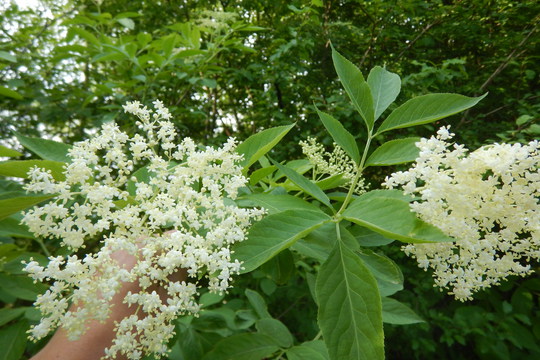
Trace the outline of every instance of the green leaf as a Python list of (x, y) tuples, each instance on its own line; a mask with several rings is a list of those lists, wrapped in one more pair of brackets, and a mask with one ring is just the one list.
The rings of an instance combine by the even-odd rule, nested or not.
[(259, 318), (263, 319), (266, 318), (271, 318), (271, 316), (268, 312), (266, 303), (262, 296), (257, 292), (253, 290), (247, 289), (246, 288), (245, 293), (246, 297), (257, 314)]
[(329, 360), (328, 351), (323, 341), (319, 340), (314, 341), (306, 342), (287, 350), (286, 354), (288, 360)]
[(251, 136), (242, 143), (238, 145), (236, 149), (238, 153), (243, 155), (244, 159), (241, 163), (245, 170), (275, 146), (294, 126), (294, 124), (282, 126), (267, 129)]
[(273, 258), (268, 261), (261, 266), (260, 269), (263, 273), (275, 283), (282, 285), (286, 284), (294, 273), (295, 271), (295, 264), (293, 256), (291, 252), (286, 248)]
[(216, 304), (222, 301), (224, 297), (224, 294), (212, 293), (213, 292), (208, 292), (201, 295), (199, 302), (201, 306), (201, 308), (205, 308), (212, 305)]
[(0, 175), (14, 177), (24, 178), (28, 178), (28, 173), (30, 169), (36, 166), (43, 169), (51, 171), (51, 174), (55, 180), (60, 181), (65, 180), (64, 167), (65, 163), (56, 161), (46, 160), (12, 160), (14, 161), (0, 162)]
[(416, 97), (407, 101), (392, 112), (382, 123), (377, 132), (377, 135), (389, 130), (414, 126), (431, 122), (447, 117), (470, 108), (475, 105), (488, 94), (485, 94), (479, 97), (468, 97), (458, 94), (440, 93), (438, 94), (430, 94)]
[(0, 86), (0, 95), (16, 99), (17, 100), (23, 100), (23, 96), (17, 92), (13, 90), (9, 89), (5, 87)]
[(28, 137), (16, 132), (13, 132), (21, 144), (27, 149), (31, 151), (42, 158), (42, 159), (68, 163), (71, 162), (71, 158), (68, 155), (68, 150), (71, 149), (71, 146), (66, 144), (50, 140), (38, 138), (34, 138)]
[(45, 195), (33, 196), (29, 195), (27, 196), (21, 196), (2, 199), (0, 201), (0, 220), (27, 208), (46, 200), (54, 197), (57, 195)]
[(257, 194), (251, 194), (243, 196), (241, 199), (249, 200), (253, 206), (259, 206), (265, 208), (271, 214), (288, 210), (298, 210), (319, 211), (318, 207), (304, 200), (294, 196), (286, 194), (277, 195), (266, 193), (261, 193)]
[(376, 253), (368, 249), (363, 249), (357, 253), (362, 259), (373, 275), (376, 278), (381, 296), (389, 296), (403, 289), (403, 285), (404, 277), (398, 265), (385, 255)]
[(5, 51), (0, 51), (0, 59), (2, 59), (10, 62), (15, 63), (17, 62), (17, 58), (13, 55)]
[(255, 185), (260, 181), (266, 177), (271, 174), (276, 170), (276, 166), (269, 166), (257, 170), (252, 173), (249, 177), (249, 179), (250, 185), (254, 186)]
[(279, 349), (271, 337), (262, 334), (252, 333), (244, 333), (227, 337), (218, 342), (213, 349), (203, 357), (203, 360), (261, 360), (270, 355)]
[(24, 314), (27, 308), (2, 308), (4, 309), (0, 309), (0, 327), (21, 316)]
[(376, 121), (383, 112), (387, 109), (390, 104), (392, 104), (400, 93), (401, 81), (399, 76), (379, 66), (375, 66), (370, 72), (368, 76), (367, 82), (370, 88), (373, 99), (374, 112), (375, 112), (374, 120)]
[(379, 147), (371, 154), (366, 162), (365, 166), (385, 166), (405, 163), (414, 161), (418, 157), (419, 151), (415, 144), (421, 139), (417, 137), (410, 137), (412, 138), (407, 138), (388, 141)]
[(399, 325), (403, 325), (426, 322), (420, 317), (413, 310), (404, 304), (392, 298), (382, 297), (382, 312), (383, 322), (391, 324)]
[(34, 238), (33, 234), (29, 231), (27, 226), (20, 224), (19, 220), (11, 217), (8, 217), (0, 220), (0, 236), (15, 237), (30, 238)]
[(234, 257), (243, 263), (244, 270), (241, 273), (245, 273), (255, 269), (276, 255), (283, 250), (291, 246), (299, 239), (331, 220), (329, 216), (320, 211), (306, 211), (288, 210), (280, 213), (267, 216), (252, 226), (248, 235), (248, 239), (241, 242), (235, 247)]
[(373, 129), (374, 123), (374, 115), (373, 100), (370, 88), (368, 84), (365, 80), (361, 72), (354, 64), (344, 57), (332, 47), (332, 56), (335, 69), (343, 85), (353, 104), (364, 120), (369, 130)]
[(44, 293), (48, 287), (42, 283), (38, 283), (34, 284), (32, 279), (26, 275), (8, 275), (4, 273), (0, 273), (0, 289), (13, 296), (20, 299), (32, 301), (36, 301), (37, 295)]
[(353, 201), (343, 213), (344, 219), (366, 227), (389, 238), (395, 239), (403, 242), (410, 243), (441, 242), (451, 242), (456, 240), (449, 237), (437, 228), (426, 223), (416, 218), (415, 214), (410, 211), (408, 202), (392, 198), (374, 197), (365, 199), (359, 198)]
[(288, 167), (278, 163), (274, 161), (272, 161), (275, 166), (280, 170), (296, 185), (306, 193), (310, 195), (314, 198), (318, 200), (322, 203), (329, 207), (331, 207), (330, 201), (326, 194), (316, 185), (311, 181), (300, 174), (294, 170)]
[(375, 279), (359, 257), (345, 246), (339, 240), (329, 257), (319, 270), (316, 286), (316, 292), (319, 306), (318, 320), (331, 360), (355, 360), (362, 359), (371, 360), (384, 359), (384, 349), (381, 300)]
[(287, 327), (280, 321), (276, 319), (270, 318), (264, 318), (257, 321), (255, 325), (259, 333), (266, 335), (273, 339), (276, 344), (277, 345), (282, 348), (287, 348), (293, 345), (294, 340), (292, 335)]
[(129, 18), (120, 18), (115, 20), (117, 21), (117, 22), (125, 27), (130, 30), (134, 30), (135, 26), (135, 25), (134, 21)]
[(4, 146), (0, 145), (0, 157), (18, 157), (23, 155), (23, 154), (15, 150), (10, 149)]
[(325, 127), (328, 131), (334, 140), (349, 156), (356, 164), (359, 164), (360, 158), (359, 151), (355, 140), (352, 134), (347, 131), (339, 121), (334, 118), (330, 115), (320, 111), (316, 108), (318, 114), (320, 119)]
[(395, 240), (384, 237), (380, 234), (373, 231), (363, 226), (354, 225), (348, 228), (348, 229), (353, 236), (354, 236), (361, 247), (369, 247), (382, 246), (387, 245), (393, 242)]
[(12, 325), (4, 328), (0, 330), (0, 360), (18, 360), (22, 358), (24, 351), (26, 347), (27, 340), (27, 336), (26, 332), (29, 327), (27, 321), (20, 321)]

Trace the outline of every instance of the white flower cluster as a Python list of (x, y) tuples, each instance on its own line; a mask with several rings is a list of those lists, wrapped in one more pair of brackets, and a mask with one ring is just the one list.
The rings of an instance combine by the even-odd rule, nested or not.
[(461, 145), (446, 142), (454, 136), (445, 128), (441, 128), (436, 137), (421, 140), (416, 146), (421, 150), (416, 163), (409, 171), (395, 173), (386, 179), (385, 185), (390, 188), (401, 186), (406, 193), (418, 196), (422, 200), (411, 203), (411, 208), (423, 220), (437, 227), (457, 240), (453, 243), (438, 243), (407, 245), (402, 248), (409, 255), (416, 258), (421, 268), (433, 268), (436, 286), (450, 290), (450, 294), (461, 301), (470, 300), (474, 292), (497, 284), (508, 275), (526, 275), (532, 271), (529, 262), (540, 257), (540, 175), (538, 171), (540, 163), (540, 144), (536, 140), (526, 145), (518, 144), (495, 144), (482, 147), (470, 153)]
[[(307, 141), (299, 141), (303, 153), (314, 167), (313, 171), (316, 177), (319, 174), (324, 174), (332, 176), (341, 174), (348, 184), (351, 184), (358, 171), (356, 164), (346, 153), (340, 146), (334, 143), (332, 152), (327, 152), (322, 144), (318, 143), (316, 139), (308, 136)], [(357, 183), (355, 190), (355, 194), (361, 194), (366, 191), (366, 187), (364, 179), (360, 178)]]
[[(105, 124), (95, 138), (75, 144), (69, 154), (72, 160), (64, 169), (65, 180), (56, 183), (49, 172), (36, 168), (30, 171), (31, 182), (26, 187), (27, 191), (58, 195), (55, 201), (29, 211), (24, 216), (23, 222), (38, 236), (58, 239), (72, 251), (85, 247), (85, 241), (98, 237), (102, 239), (99, 249), (80, 258), (75, 255), (52, 257), (46, 268), (31, 260), (25, 270), (37, 281), (55, 281), (50, 289), (36, 300), (36, 305), (45, 317), (31, 331), (32, 339), (41, 339), (61, 324), (74, 340), (84, 333), (86, 324), (90, 319), (105, 320), (111, 312), (109, 302), (125, 282), (136, 282), (140, 291), (126, 294), (124, 302), (138, 308), (137, 312), (116, 324), (117, 337), (107, 354), (113, 358), (119, 353), (127, 355), (129, 359), (138, 359), (145, 353), (152, 352), (161, 357), (167, 350), (166, 343), (172, 337), (174, 327), (170, 322), (179, 315), (198, 312), (196, 297), (203, 282), (211, 292), (225, 292), (230, 286), (231, 275), (239, 272), (241, 265), (238, 261), (231, 261), (230, 245), (245, 239), (246, 228), (263, 214), (262, 210), (237, 208), (234, 203), (239, 188), (245, 185), (247, 180), (241, 173), (240, 155), (235, 152), (235, 142), (232, 138), (220, 148), (199, 149), (189, 137), (175, 145), (176, 132), (170, 120), (171, 115), (161, 102), (154, 101), (155, 111), (151, 111), (137, 102), (128, 103), (123, 110), (138, 117), (137, 126), (145, 136), (137, 135), (130, 137), (114, 124)], [(116, 261), (114, 253), (125, 252), (137, 260), (130, 267)], [(179, 268), (188, 273), (190, 282), (171, 280)], [(162, 298), (152, 289), (158, 287), (164, 289), (168, 295)], [(68, 299), (79, 306), (68, 311)]]

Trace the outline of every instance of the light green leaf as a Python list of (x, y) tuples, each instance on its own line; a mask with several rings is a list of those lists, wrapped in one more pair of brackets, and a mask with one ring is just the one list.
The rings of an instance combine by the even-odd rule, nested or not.
[(375, 122), (383, 112), (387, 109), (390, 104), (392, 104), (400, 93), (401, 81), (399, 76), (379, 66), (375, 66), (370, 72), (368, 76), (367, 82), (371, 90), (375, 115), (374, 117)]
[(250, 185), (254, 186), (255, 185), (260, 181), (265, 178), (276, 170), (276, 166), (267, 166), (269, 167), (264, 167), (253, 172), (249, 177), (249, 179)]
[(3, 59), (10, 62), (15, 63), (17, 62), (17, 58), (13, 55), (5, 51), (0, 51), (0, 59)]
[(298, 210), (319, 211), (318, 207), (304, 200), (294, 196), (286, 194), (278, 195), (266, 193), (262, 193), (258, 194), (251, 194), (243, 196), (241, 199), (249, 200), (254, 206), (259, 206), (265, 208), (271, 214), (288, 210)]
[(253, 270), (296, 242), (299, 239), (331, 220), (329, 216), (320, 211), (306, 211), (289, 210), (268, 216), (252, 226), (248, 235), (248, 239), (241, 242), (235, 247), (234, 257), (243, 263), (244, 270), (241, 272), (245, 273)]
[(227, 337), (218, 342), (213, 349), (203, 357), (203, 360), (261, 360), (278, 350), (279, 348), (275, 343), (272, 338), (266, 335), (254, 333), (244, 333)]
[(359, 257), (345, 246), (339, 240), (329, 257), (319, 270), (316, 286), (316, 292), (319, 306), (318, 320), (331, 360), (357, 360), (361, 359), (372, 360), (384, 359), (384, 336), (383, 332), (381, 300), (375, 279)]
[(376, 278), (381, 296), (389, 296), (403, 289), (403, 285), (404, 277), (398, 265), (385, 255), (374, 252), (368, 249), (361, 249), (358, 253), (375, 278)]
[(349, 156), (356, 164), (359, 164), (360, 158), (359, 151), (355, 140), (352, 134), (347, 131), (339, 121), (334, 118), (330, 115), (320, 111), (316, 107), (316, 110), (323, 124), (330, 134), (334, 140)]
[(323, 341), (319, 340), (314, 340), (316, 341), (305, 342), (286, 351), (286, 353), (288, 360), (329, 360), (328, 351)]
[(51, 174), (55, 180), (60, 181), (65, 180), (64, 170), (63, 168), (65, 163), (56, 161), (46, 160), (13, 160), (13, 161), (0, 162), (0, 175), (5, 176), (24, 178), (28, 178), (28, 173), (30, 169), (36, 166), (39, 168), (51, 171)]
[(135, 29), (135, 25), (134, 21), (129, 18), (125, 17), (127, 18), (122, 18), (116, 19), (116, 21), (125, 27), (131, 30)]
[(0, 199), (0, 220), (27, 208), (46, 200), (54, 197), (57, 195), (42, 195), (36, 196), (29, 195), (25, 196), (20, 196)]
[(403, 325), (426, 322), (420, 317), (413, 310), (404, 304), (392, 298), (382, 297), (382, 312), (383, 322), (391, 324)]
[(404, 201), (391, 198), (374, 197), (366, 199), (359, 198), (353, 201), (343, 213), (345, 219), (366, 227), (389, 238), (395, 239), (403, 242), (410, 243), (441, 242), (450, 242), (455, 240), (446, 235), (438, 229), (420, 220), (410, 211), (408, 203)]
[(394, 129), (414, 126), (431, 122), (447, 117), (470, 108), (475, 105), (488, 94), (485, 94), (479, 97), (468, 97), (458, 94), (440, 93), (438, 94), (430, 94), (416, 97), (407, 101), (392, 112), (382, 123), (377, 132), (377, 134)]
[(71, 158), (67, 155), (69, 150), (71, 146), (66, 144), (50, 140), (38, 138), (34, 138), (28, 137), (16, 132), (13, 132), (21, 144), (27, 149), (39, 156), (43, 159), (61, 162), (71, 162)]
[(0, 145), (0, 157), (18, 157), (23, 155), (23, 154), (15, 150), (10, 149), (4, 146)]
[(20, 321), (12, 325), (4, 328), (0, 330), (0, 360), (19, 360), (23, 355), (24, 351), (26, 347), (27, 340), (27, 336), (26, 332), (29, 327), (27, 321)]
[(332, 57), (336, 71), (343, 85), (353, 104), (364, 120), (369, 130), (373, 129), (374, 123), (374, 115), (373, 100), (370, 88), (359, 69), (354, 64), (344, 57), (332, 47)]
[(280, 170), (296, 185), (306, 193), (310, 195), (314, 198), (318, 200), (322, 203), (329, 207), (331, 207), (330, 201), (326, 194), (316, 185), (311, 181), (300, 174), (294, 170), (277, 162), (272, 161), (275, 166)]
[(0, 95), (16, 99), (17, 100), (23, 100), (23, 96), (17, 92), (13, 90), (9, 89), (5, 87), (0, 86)]
[(417, 137), (410, 137), (412, 138), (407, 138), (388, 141), (379, 147), (371, 154), (366, 162), (366, 167), (371, 166), (383, 166), (399, 164), (415, 161), (419, 154), (419, 150), (415, 144), (421, 139)]
[(266, 335), (273, 339), (276, 344), (277, 345), (282, 348), (287, 348), (293, 345), (294, 340), (292, 335), (287, 327), (280, 321), (276, 319), (270, 318), (264, 318), (257, 321), (255, 325), (259, 333)]
[(268, 313), (267, 306), (267, 305), (263, 297), (257, 292), (253, 290), (247, 289), (245, 291), (246, 298), (247, 297), (249, 302), (257, 314), (260, 319), (269, 318), (273, 317)]
[(264, 130), (253, 135), (237, 146), (236, 151), (244, 156), (244, 159), (241, 163), (245, 171), (260, 158), (274, 147), (294, 126), (294, 124), (276, 127)]

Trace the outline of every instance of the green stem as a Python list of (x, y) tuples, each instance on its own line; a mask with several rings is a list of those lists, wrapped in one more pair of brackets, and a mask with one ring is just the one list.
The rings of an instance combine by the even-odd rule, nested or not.
[(35, 238), (35, 240), (40, 246), (43, 251), (47, 257), (51, 257), (51, 254), (47, 248), (42, 240), (38, 238)]
[(373, 138), (372, 134), (373, 130), (370, 130), (367, 139), (363, 154), (360, 163), (357, 168), (357, 172), (355, 176), (348, 192), (346, 198), (343, 203), (336, 215), (341, 214), (346, 208), (352, 199), (352, 196), (364, 169), (364, 165), (366, 160), (370, 145)]

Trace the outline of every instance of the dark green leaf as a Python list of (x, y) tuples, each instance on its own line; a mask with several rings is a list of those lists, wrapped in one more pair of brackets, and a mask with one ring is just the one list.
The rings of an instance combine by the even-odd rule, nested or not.
[(286, 194), (281, 195), (277, 195), (266, 193), (261, 193), (259, 194), (251, 194), (241, 197), (244, 199), (251, 201), (254, 206), (259, 206), (265, 208), (271, 214), (288, 210), (298, 210), (319, 211), (318, 207), (304, 200), (294, 196)]
[(325, 127), (328, 131), (334, 140), (349, 156), (356, 164), (359, 164), (360, 158), (359, 151), (355, 140), (352, 134), (351, 134), (345, 129), (341, 123), (330, 115), (320, 111), (316, 108), (318, 114), (320, 119)]
[(283, 250), (294, 244), (297, 240), (331, 220), (329, 216), (320, 211), (305, 211), (289, 210), (268, 216), (252, 226), (248, 235), (248, 239), (238, 244), (235, 248), (234, 257), (243, 263), (244, 268), (243, 273), (251, 271), (255, 269), (276, 255)]
[(20, 360), (23, 355), (24, 351), (26, 347), (27, 340), (27, 336), (26, 332), (29, 327), (27, 321), (20, 321), (12, 325), (4, 328), (0, 330), (0, 360)]
[(371, 91), (361, 72), (354, 64), (344, 57), (332, 47), (332, 57), (336, 71), (343, 85), (353, 104), (364, 120), (369, 131), (374, 128), (374, 115), (373, 100)]
[(15, 134), (20, 143), (27, 149), (39, 156), (43, 159), (61, 162), (71, 162), (71, 158), (67, 156), (69, 148), (71, 150), (71, 146), (66, 144), (46, 139), (36, 138), (27, 137), (21, 134), (15, 132)]
[(404, 304), (392, 298), (382, 297), (382, 312), (383, 322), (391, 324), (400, 325), (404, 325), (425, 322), (421, 317), (416, 314), (413, 310)]
[(224, 294), (211, 293), (209, 292), (202, 295), (201, 296), (199, 302), (201, 304), (201, 308), (205, 308), (212, 305), (216, 304), (222, 301), (224, 297)]
[(289, 360), (329, 360), (328, 351), (323, 341), (319, 340), (314, 341), (306, 342), (287, 350), (286, 354), (288, 359)]
[(376, 253), (368, 249), (361, 249), (358, 253), (375, 278), (376, 278), (381, 296), (389, 296), (403, 289), (403, 285), (404, 277), (398, 265), (385, 255)]
[(271, 316), (268, 312), (266, 303), (262, 296), (254, 290), (246, 289), (245, 292), (246, 297), (257, 314), (261, 319), (267, 318), (271, 318)]
[(29, 195), (27, 196), (21, 196), (4, 199), (0, 200), (0, 220), (27, 208), (46, 200), (54, 197), (57, 195), (51, 195), (33, 196)]
[(202, 360), (261, 360), (270, 355), (279, 349), (271, 337), (262, 334), (250, 333), (244, 333), (235, 335), (225, 338), (217, 343), (211, 352), (207, 353)]
[(246, 169), (254, 163), (271, 149), (295, 126), (293, 125), (281, 126), (267, 129), (251, 136), (243, 142), (237, 146), (237, 152), (243, 155), (244, 159), (241, 164)]
[(8, 275), (4, 273), (0, 273), (0, 289), (13, 296), (20, 299), (32, 301), (36, 301), (37, 295), (44, 293), (47, 288), (48, 287), (40, 283), (34, 284), (32, 279), (25, 275)]
[(417, 137), (409, 138), (393, 140), (385, 143), (379, 147), (371, 154), (366, 162), (365, 166), (383, 166), (400, 164), (415, 161), (419, 154), (419, 148), (414, 144), (421, 139)]
[(475, 105), (487, 95), (487, 94), (474, 98), (457, 94), (442, 93), (438, 94), (430, 94), (416, 97), (408, 101), (393, 111), (382, 123), (377, 132), (377, 134), (393, 129), (402, 128), (429, 123), (452, 115), (470, 108)]
[(20, 308), (6, 308), (0, 309), (0, 327), (3, 326), (13, 320), (16, 319), (24, 314), (27, 308), (22, 307)]
[(306, 193), (310, 195), (314, 198), (318, 200), (322, 203), (329, 207), (331, 207), (330, 201), (324, 192), (311, 181), (300, 174), (294, 170), (286, 166), (273, 161), (274, 165), (281, 171), (296, 185)]
[(381, 300), (375, 279), (359, 257), (340, 242), (338, 241), (329, 257), (319, 270), (316, 287), (317, 298), (319, 304), (318, 319), (331, 360), (355, 360), (362, 359), (371, 360), (384, 359), (384, 349)]
[(256, 321), (256, 327), (259, 333), (266, 335), (273, 339), (276, 344), (277, 345), (282, 348), (287, 348), (293, 345), (294, 340), (292, 335), (287, 327), (280, 321), (276, 319), (270, 318), (264, 318)]
[(377, 120), (382, 113), (387, 109), (390, 104), (392, 104), (400, 93), (401, 81), (398, 75), (390, 72), (379, 66), (375, 66), (370, 72), (368, 76), (367, 82), (371, 90), (375, 115), (373, 119)]

